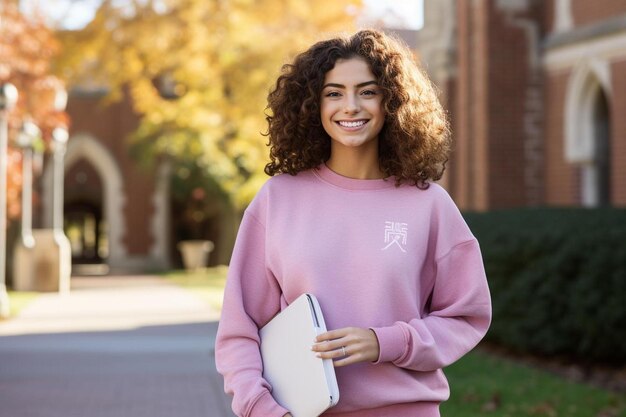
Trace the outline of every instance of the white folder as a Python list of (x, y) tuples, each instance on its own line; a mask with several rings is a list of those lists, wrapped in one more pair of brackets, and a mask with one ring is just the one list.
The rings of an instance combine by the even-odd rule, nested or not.
[(340, 396), (332, 360), (317, 358), (311, 348), (317, 335), (326, 331), (326, 327), (318, 301), (312, 294), (302, 294), (260, 330), (261, 346), (261, 353), (263, 361), (263, 376), (271, 385), (273, 398), (295, 417), (317, 417), (329, 408), (337, 404)]

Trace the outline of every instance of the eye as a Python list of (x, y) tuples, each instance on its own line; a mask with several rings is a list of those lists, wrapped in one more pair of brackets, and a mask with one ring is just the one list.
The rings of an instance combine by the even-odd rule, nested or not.
[(335, 91), (332, 91), (327, 93), (326, 92), (325, 97), (339, 97), (340, 95), (340, 93)]
[(368, 96), (372, 95), (376, 95), (378, 93), (374, 90), (365, 90), (360, 94)]

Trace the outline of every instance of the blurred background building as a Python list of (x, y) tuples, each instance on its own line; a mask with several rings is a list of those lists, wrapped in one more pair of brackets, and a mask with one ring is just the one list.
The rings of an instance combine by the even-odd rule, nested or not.
[[(162, 164), (153, 171), (144, 171), (129, 153), (127, 137), (138, 127), (138, 118), (128, 97), (119, 102), (105, 105), (102, 101), (107, 91), (76, 85), (70, 92), (67, 111), (72, 121), (65, 159), (65, 231), (72, 244), (73, 264), (82, 266), (84, 272), (108, 272), (109, 268), (119, 271), (145, 271), (165, 269), (172, 266), (170, 260), (174, 255), (170, 241), (173, 237), (169, 207), (169, 178)], [(44, 214), (51, 212), (52, 198), (52, 172), (50, 166), (44, 171), (41, 183), (42, 202), (39, 216), (41, 227), (49, 227), (50, 218)]]
[[(620, 117), (626, 113), (626, 2), (622, 0), (479, 0), (424, 0), (422, 28), (402, 26), (403, 19), (390, 9), (362, 21), (360, 25), (376, 25), (399, 34), (415, 51), (439, 90), (450, 115), (455, 147), (442, 182), (462, 210), (478, 211), (527, 206), (626, 206), (626, 117)], [(161, 160), (150, 170), (141, 169), (129, 152), (128, 137), (138, 128), (141, 116), (135, 113), (129, 97), (109, 105), (103, 99), (107, 89), (97, 85), (75, 85), (71, 87), (67, 111), (72, 121), (65, 162), (65, 230), (72, 244), (74, 264), (104, 266), (101, 270), (148, 271), (181, 265), (176, 245), (181, 238), (183, 208), (173, 203), (171, 196), (171, 167)], [(236, 231), (237, 215), (218, 203), (202, 224), (202, 237), (217, 243), (210, 264), (228, 263)], [(38, 185), (42, 200), (34, 219), (34, 227), (50, 227), (52, 170), (46, 168)], [(158, 87), (167, 95), (167, 83)]]
[(622, 115), (626, 114), (626, 2), (618, 0), (600, 0), (591, 2), (583, 0), (487, 0), (483, 1), (425, 0), (425, 26), (418, 34), (418, 49), (423, 63), (440, 89), (451, 116), (455, 146), (444, 183), (463, 210), (485, 210), (524, 206), (626, 206), (626, 123)]

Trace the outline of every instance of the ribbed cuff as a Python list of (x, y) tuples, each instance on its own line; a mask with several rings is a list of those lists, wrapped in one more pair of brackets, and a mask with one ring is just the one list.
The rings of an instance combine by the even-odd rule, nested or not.
[(371, 328), (375, 333), (378, 339), (379, 345), (379, 357), (375, 364), (386, 362), (393, 362), (403, 356), (406, 350), (407, 341), (402, 328), (394, 325), (394, 326)]
[(274, 399), (268, 391), (258, 398), (250, 410), (249, 417), (282, 417), (289, 412), (289, 411), (278, 404)]

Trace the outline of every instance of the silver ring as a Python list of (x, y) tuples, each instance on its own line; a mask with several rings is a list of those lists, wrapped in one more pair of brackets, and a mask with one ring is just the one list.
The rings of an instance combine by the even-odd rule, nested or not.
[(345, 346), (342, 346), (342, 352), (344, 357), (348, 356), (347, 355), (346, 349)]

